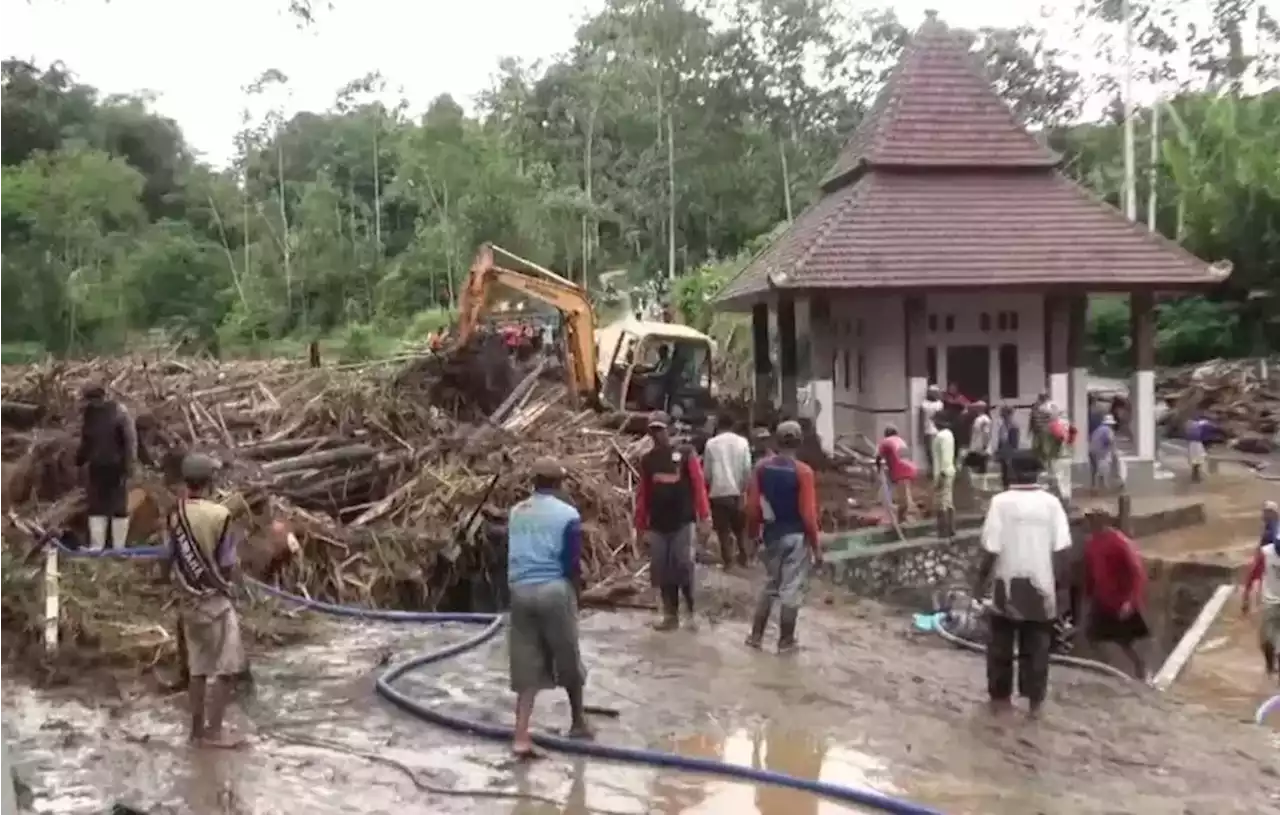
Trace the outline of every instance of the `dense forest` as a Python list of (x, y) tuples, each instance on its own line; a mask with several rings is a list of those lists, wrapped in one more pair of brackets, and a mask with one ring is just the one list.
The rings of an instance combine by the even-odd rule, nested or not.
[[(215, 169), (195, 159), (177, 123), (156, 114), (143, 96), (103, 96), (68, 64), (3, 63), (3, 340), (52, 353), (108, 353), (150, 337), (217, 350), (264, 349), (285, 338), (410, 336), (436, 326), (453, 300), (475, 245), (488, 239), (596, 288), (600, 273), (625, 268), (633, 281), (665, 285), (696, 320), (701, 299), (776, 228), (808, 205), (842, 142), (869, 106), (914, 25), (886, 8), (849, 15), (836, 0), (613, 0), (582, 24), (570, 51), (535, 65), (503, 59), (472, 116), (451, 96), (438, 97), (421, 116), (386, 102), (387, 78), (360, 76), (338, 90), (330, 110), (246, 117), (231, 167)], [(1151, 109), (1138, 112), (1139, 199), (1144, 213), (1153, 186), (1157, 228), (1204, 258), (1232, 260), (1236, 271), (1223, 291), (1160, 306), (1161, 354), (1169, 361), (1248, 351), (1259, 343), (1277, 344), (1273, 283), (1280, 269), (1280, 30), (1262, 0), (1136, 0), (1140, 82), (1164, 88), (1159, 137), (1151, 150)], [(1003, 97), (1065, 157), (1065, 171), (1117, 205), (1122, 187), (1121, 107), (1115, 74), (1085, 75), (1035, 27), (975, 30), (973, 44)], [(1084, 0), (1075, 20), (1084, 50), (1114, 60), (1119, 39), (1118, 1)], [(1123, 311), (1102, 302), (1093, 312), (1094, 340), (1114, 356), (1126, 344)], [(270, 68), (245, 90), (246, 110), (268, 107), (290, 78)]]

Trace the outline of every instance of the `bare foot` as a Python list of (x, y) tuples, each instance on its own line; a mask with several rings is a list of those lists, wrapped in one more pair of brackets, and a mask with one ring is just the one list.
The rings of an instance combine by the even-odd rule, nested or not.
[(1039, 704), (1031, 704), (1027, 713), (1028, 720), (1034, 721), (1039, 720), (1042, 716), (1042, 706)]
[(998, 717), (1006, 715), (1012, 712), (1014, 707), (1011, 699), (991, 699), (988, 704), (989, 712), (994, 716)]
[(542, 757), (541, 752), (530, 742), (513, 743), (512, 754), (517, 760), (524, 761), (530, 761), (538, 759)]
[(670, 617), (664, 617), (663, 619), (652, 624), (653, 631), (666, 632), (677, 630), (679, 626), (678, 618)]
[(744, 643), (747, 647), (757, 650), (762, 650), (762, 639), (749, 636)]
[(225, 749), (238, 749), (246, 746), (247, 741), (238, 735), (222, 731), (216, 732), (207, 732), (200, 740), (200, 746), (208, 748)]
[(569, 738), (584, 741), (593, 741), (595, 737), (594, 731), (584, 722), (573, 724), (567, 734)]

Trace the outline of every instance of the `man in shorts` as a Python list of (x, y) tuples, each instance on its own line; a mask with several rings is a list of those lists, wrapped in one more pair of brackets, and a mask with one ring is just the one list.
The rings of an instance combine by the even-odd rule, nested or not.
[(571, 711), (570, 737), (588, 739), (593, 736), (585, 717), (583, 697), (586, 672), (580, 658), (577, 613), (582, 535), (580, 512), (556, 494), (566, 474), (562, 466), (550, 459), (541, 459), (534, 464), (534, 493), (511, 509), (508, 520), (508, 579), (511, 603), (508, 631), (510, 681), (517, 698), (513, 753), (523, 759), (535, 757), (530, 727), (537, 692), (558, 687), (566, 689)]
[(1084, 546), (1084, 591), (1089, 608), (1085, 635), (1092, 643), (1115, 643), (1131, 663), (1134, 676), (1140, 680), (1147, 680), (1146, 663), (1137, 646), (1138, 642), (1146, 639), (1150, 632), (1143, 613), (1146, 579), (1146, 569), (1131, 540), (1113, 525), (1111, 517), (1103, 510), (1094, 508), (1085, 513), (1090, 535)]
[(1242, 612), (1248, 616), (1250, 609), (1250, 596), (1256, 583), (1261, 585), (1262, 616), (1260, 621), (1259, 640), (1267, 675), (1274, 678), (1280, 676), (1280, 665), (1277, 660), (1280, 653), (1280, 531), (1280, 509), (1275, 501), (1266, 501), (1263, 506), (1264, 534), (1251, 565), (1244, 587)]
[(181, 463), (181, 474), (185, 490), (165, 522), (169, 552), (165, 570), (178, 589), (180, 615), (190, 681), (188, 692), (191, 721), (190, 738), (192, 742), (206, 747), (235, 748), (244, 742), (223, 730), (223, 721), (237, 675), (245, 668), (238, 617), (233, 602), (237, 539), (228, 509), (207, 497), (218, 463), (203, 455), (187, 455)]

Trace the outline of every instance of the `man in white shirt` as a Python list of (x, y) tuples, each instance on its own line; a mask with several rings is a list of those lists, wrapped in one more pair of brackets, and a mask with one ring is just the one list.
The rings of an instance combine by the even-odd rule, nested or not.
[(735, 561), (741, 566), (747, 566), (748, 558), (743, 499), (752, 471), (752, 456), (749, 442), (739, 431), (732, 416), (724, 415), (717, 420), (717, 434), (706, 443), (703, 458), (703, 466), (707, 476), (713, 526), (720, 544), (723, 567), (728, 570)]
[(935, 501), (935, 514), (937, 522), (937, 536), (941, 539), (952, 539), (955, 510), (956, 444), (949, 417), (939, 414), (934, 418), (935, 430), (931, 445), (931, 455)]
[(1057, 575), (1067, 576), (1067, 559), (1072, 543), (1068, 519), (1061, 502), (1054, 495), (1036, 485), (1040, 464), (1034, 455), (1020, 450), (1011, 461), (1012, 488), (992, 497), (981, 534), (983, 554), (973, 596), (983, 597), (988, 581), (995, 580), (989, 616), (990, 638), (987, 653), (987, 674), (990, 703), (993, 713), (1004, 713), (1012, 708), (1015, 649), (1017, 654), (1017, 684), (1020, 695), (1029, 700), (1031, 717), (1036, 717), (1046, 698), (1050, 649), (1058, 605)]
[(933, 441), (938, 429), (935, 423), (935, 419), (943, 409), (944, 405), (941, 399), (941, 390), (935, 385), (930, 384), (927, 389), (925, 397), (919, 408), (921, 438), (931, 477), (934, 471), (933, 448)]

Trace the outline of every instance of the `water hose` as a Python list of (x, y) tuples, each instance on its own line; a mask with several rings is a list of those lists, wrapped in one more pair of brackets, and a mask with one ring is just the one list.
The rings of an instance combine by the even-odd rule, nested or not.
[[(380, 696), (416, 718), (456, 731), (508, 742), (514, 735), (511, 727), (477, 721), (439, 711), (416, 701), (394, 687), (394, 682), (407, 674), (474, 649), (495, 637), (505, 624), (501, 614), (425, 612), (370, 609), (333, 604), (292, 594), (248, 577), (248, 584), (281, 601), (333, 616), (388, 622), (438, 623), (462, 623), (486, 626), (478, 633), (466, 640), (393, 664), (377, 677), (375, 687)], [(596, 758), (671, 769), (793, 789), (843, 803), (860, 806), (895, 815), (944, 815), (940, 810), (909, 802), (869, 789), (852, 787), (709, 759), (679, 755), (671, 752), (577, 740), (548, 734), (534, 734), (533, 742), (544, 749)], [(155, 559), (165, 556), (164, 546), (98, 550), (72, 550), (51, 537), (48, 541), (69, 557), (107, 557), (137, 559)]]
[(1280, 694), (1272, 697), (1260, 705), (1255, 715), (1255, 723), (1261, 725), (1269, 714), (1276, 711), (1280, 710)]
[[(1050, 662), (1077, 668), (1131, 682), (1139, 681), (1132, 676), (1118, 668), (1104, 662), (1061, 654), (1050, 654)], [(961, 637), (945, 628), (945, 624), (949, 616), (947, 612), (938, 612), (933, 617), (933, 629), (944, 640), (958, 647), (985, 654), (987, 650), (986, 645)]]

